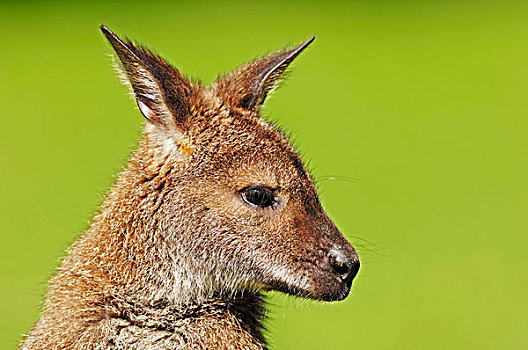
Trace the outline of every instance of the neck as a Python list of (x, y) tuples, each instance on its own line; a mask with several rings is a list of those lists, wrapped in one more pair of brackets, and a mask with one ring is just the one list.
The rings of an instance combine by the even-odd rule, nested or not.
[(227, 299), (221, 296), (210, 298), (199, 303), (193, 303), (185, 305), (175, 305), (165, 300), (159, 300), (148, 304), (139, 304), (134, 300), (113, 300), (117, 304), (110, 307), (107, 313), (111, 317), (137, 327), (176, 332), (191, 338), (197, 336), (197, 342), (202, 346), (209, 343), (205, 348), (216, 348), (220, 338), (224, 344), (236, 344), (246, 342), (263, 348), (265, 343), (262, 331), (262, 320), (264, 316), (263, 300), (259, 292)]
[(50, 310), (60, 305), (66, 305), (79, 311), (79, 318), (85, 317), (81, 313), (86, 311), (93, 317), (121, 320), (136, 326), (192, 333), (195, 326), (202, 323), (197, 329), (208, 329), (207, 334), (211, 336), (211, 345), (217, 339), (247, 338), (254, 345), (265, 347), (261, 330), (264, 311), (261, 294), (257, 292), (229, 292), (197, 287), (192, 275), (184, 267), (184, 257), (177, 256), (177, 249), (172, 248), (159, 229), (157, 212), (163, 202), (165, 182), (169, 173), (176, 170), (166, 165), (172, 162), (163, 162), (146, 164), (140, 161), (142, 153), (141, 146), (108, 195), (100, 213), (95, 217), (89, 230), (74, 244), (56, 276), (51, 281), (49, 297), (46, 307)]

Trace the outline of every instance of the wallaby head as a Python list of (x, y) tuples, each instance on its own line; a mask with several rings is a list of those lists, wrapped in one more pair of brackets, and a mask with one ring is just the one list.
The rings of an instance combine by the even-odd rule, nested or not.
[(297, 48), (282, 51), (254, 61), (219, 79), (209, 86), (188, 80), (166, 61), (142, 47), (119, 38), (103, 25), (102, 31), (116, 52), (123, 79), (129, 83), (140, 111), (146, 118), (142, 139), (124, 171), (120, 174), (87, 231), (73, 245), (50, 283), (43, 314), (21, 346), (25, 349), (266, 349), (261, 323), (265, 315), (260, 290), (275, 290), (297, 296), (328, 301), (341, 300), (349, 294), (352, 281), (359, 269), (359, 257), (322, 208), (313, 182), (299, 157), (283, 134), (258, 115), (267, 94), (280, 82), (283, 73), (293, 59), (312, 42), (313, 38)]
[(135, 174), (126, 181), (136, 182), (126, 195), (140, 198), (137, 203), (151, 203), (150, 231), (143, 239), (163, 241), (167, 259), (157, 265), (163, 272), (163, 281), (178, 298), (202, 299), (215, 295), (261, 290), (276, 290), (293, 295), (328, 301), (341, 300), (347, 296), (359, 267), (357, 254), (322, 208), (313, 182), (301, 160), (284, 135), (259, 116), (259, 110), (267, 95), (280, 81), (284, 71), (294, 58), (312, 42), (313, 38), (296, 48), (282, 51), (254, 61), (219, 79), (208, 87), (186, 79), (178, 70), (156, 55), (140, 46), (119, 38), (103, 25), (102, 30), (116, 52), (127, 80), (131, 86), (140, 111), (148, 120), (144, 129), (144, 138), (127, 171)]

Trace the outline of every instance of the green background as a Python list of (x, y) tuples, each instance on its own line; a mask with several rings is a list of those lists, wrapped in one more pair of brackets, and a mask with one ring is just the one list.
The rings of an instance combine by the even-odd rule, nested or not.
[(208, 82), (250, 59), (316, 35), (316, 41), (293, 65), (290, 78), (266, 103), (263, 115), (283, 125), (310, 164), (326, 210), (359, 251), (363, 264), (349, 299), (329, 305), (272, 294), (267, 336), (272, 349), (497, 349), (528, 349), (528, 164), (526, 154), (528, 143), (528, 2), (501, 1), (364, 1), (352, 2), (148, 2), (1, 2), (0, 7), (0, 167), (1, 286), (0, 293), (0, 349), (13, 348), (37, 318), (45, 287), (67, 246), (86, 228), (101, 199), (135, 145), (143, 120), (110, 66), (110, 49), (97, 27), (101, 24), (153, 47), (188, 76)]

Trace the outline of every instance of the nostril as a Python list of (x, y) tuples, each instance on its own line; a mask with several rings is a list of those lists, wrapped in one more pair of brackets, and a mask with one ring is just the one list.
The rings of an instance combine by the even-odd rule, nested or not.
[(330, 255), (329, 258), (329, 262), (332, 267), (336, 273), (337, 273), (342, 277), (348, 275), (349, 271), (349, 267), (343, 258), (342, 260), (340, 256)]
[(360, 265), (359, 261), (355, 261), (347, 259), (343, 255), (339, 254), (329, 254), (329, 262), (331, 266), (334, 270), (340, 277), (345, 283), (351, 282), (357, 274), (359, 270)]
[(353, 280), (357, 274), (359, 270), (360, 266), (360, 264), (359, 260), (355, 260), (357, 261), (353, 261), (351, 266), (348, 278), (349, 280)]

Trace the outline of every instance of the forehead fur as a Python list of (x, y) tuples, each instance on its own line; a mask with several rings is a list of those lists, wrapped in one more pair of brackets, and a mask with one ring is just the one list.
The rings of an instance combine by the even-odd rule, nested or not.
[[(293, 177), (309, 178), (298, 154), (291, 145), (285, 135), (277, 128), (259, 116), (258, 111), (249, 111), (243, 108), (238, 108), (226, 103), (221, 96), (216, 95), (214, 90), (204, 88), (196, 95), (191, 107), (191, 118), (194, 122), (189, 129), (189, 137), (196, 150), (193, 155), (206, 172), (215, 172), (221, 169), (235, 170), (239, 174), (245, 171), (252, 172), (260, 169), (260, 176), (268, 175), (277, 176), (278, 171), (289, 180)], [(274, 174), (264, 174), (270, 171)], [(291, 165), (285, 168), (284, 164)]]

